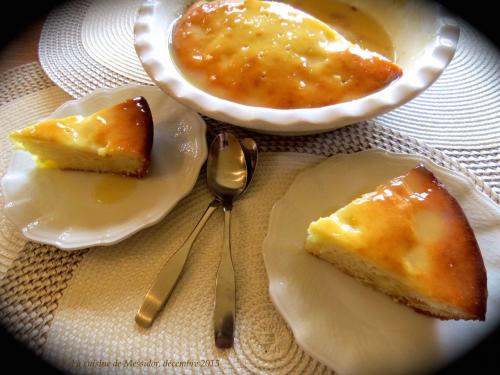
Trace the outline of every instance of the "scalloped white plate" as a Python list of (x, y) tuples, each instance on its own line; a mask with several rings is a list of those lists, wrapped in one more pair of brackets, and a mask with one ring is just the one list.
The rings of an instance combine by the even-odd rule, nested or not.
[(422, 92), (436, 80), (454, 56), (459, 36), (459, 28), (456, 22), (448, 16), (435, 3), (416, 0), (401, 1), (385, 0), (344, 0), (372, 15), (384, 26), (392, 38), (397, 56), (397, 62), (404, 70), (403, 77), (381, 90), (356, 100), (320, 108), (283, 110), (243, 105), (213, 96), (195, 87), (185, 79), (177, 67), (169, 47), (172, 30), (176, 20), (194, 0), (146, 0), (138, 12), (134, 28), (136, 52), (145, 70), (154, 82), (165, 92), (195, 110), (216, 119), (262, 132), (293, 135), (323, 132), (374, 117), (402, 105)]
[[(332, 157), (298, 175), (283, 198), (275, 204), (272, 211), (267, 236), (263, 245), (264, 260), (269, 279), (269, 287), (272, 301), (290, 326), (299, 345), (311, 355), (341, 374), (406, 374), (426, 372), (446, 364), (469, 349), (499, 324), (500, 316), (500, 260), (498, 246), (500, 239), (500, 208), (484, 195), (476, 190), (470, 181), (456, 173), (436, 165), (422, 157), (394, 154), (376, 150)], [(343, 274), (330, 264), (306, 253), (303, 246), (309, 223), (338, 209), (362, 193), (367, 192), (393, 177), (403, 174), (418, 163), (422, 163), (432, 170), (461, 204), (475, 232), (487, 270), (489, 298), (486, 322), (442, 321), (419, 314)]]
[(65, 250), (74, 250), (93, 246), (112, 245), (159, 221), (168, 214), (179, 201), (191, 191), (207, 156), (207, 148), (205, 135), (206, 125), (199, 115), (170, 98), (157, 88), (149, 86), (128, 85), (113, 89), (100, 89), (83, 98), (67, 102), (53, 112), (49, 118), (64, 117), (75, 114), (88, 115), (98, 110), (136, 96), (145, 96), (150, 106), (154, 123), (154, 138), (150, 173), (142, 179), (87, 172), (66, 171), (37, 168), (30, 154), (24, 151), (15, 151), (7, 172), (2, 181), (6, 215), (22, 232), (28, 239), (56, 246)]

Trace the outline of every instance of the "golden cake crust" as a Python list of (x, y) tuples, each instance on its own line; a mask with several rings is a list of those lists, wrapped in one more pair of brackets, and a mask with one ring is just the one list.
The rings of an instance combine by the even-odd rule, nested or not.
[(138, 153), (149, 158), (153, 139), (153, 122), (150, 108), (144, 97), (137, 97), (127, 100), (114, 106), (95, 113), (92, 117), (96, 118), (98, 117), (105, 118), (109, 126), (102, 127), (95, 134), (94, 141), (97, 143), (107, 144), (110, 149), (121, 149)]
[[(335, 237), (334, 241), (340, 246), (349, 249), (402, 282), (407, 288), (415, 290), (419, 295), (437, 302), (456, 307), (462, 312), (458, 315), (451, 315), (447, 313), (437, 313), (424, 309), (425, 305), (412, 296), (392, 295), (397, 300), (421, 312), (444, 319), (485, 319), (487, 294), (486, 272), (481, 254), (474, 234), (461, 207), (455, 199), (430, 171), (420, 164), (407, 174), (378, 187), (374, 192), (366, 194), (338, 211), (328, 218), (322, 218), (311, 224), (309, 231), (316, 236), (314, 240), (306, 242), (306, 250), (323, 258), (320, 248), (329, 242), (329, 236)], [(378, 280), (357, 275), (346, 267), (339, 266), (343, 271), (376, 288)], [(343, 232), (342, 226), (352, 229), (352, 236)], [(332, 223), (333, 218), (342, 224)], [(363, 236), (356, 236), (357, 229)], [(319, 247), (313, 243), (319, 241)], [(336, 259), (327, 259), (334, 263)]]
[(126, 147), (129, 145), (142, 155), (145, 161), (141, 170), (137, 171), (136, 177), (142, 177), (147, 174), (151, 163), (151, 152), (153, 144), (154, 132), (154, 127), (152, 115), (149, 105), (145, 98), (140, 96), (127, 101), (123, 104), (126, 108), (131, 107), (132, 111), (135, 106), (135, 113), (134, 117), (131, 121), (135, 120), (136, 128), (123, 129), (126, 136), (122, 138), (114, 135), (112, 138), (117, 147)]
[[(287, 5), (253, 0), (238, 1), (216, 0), (210, 2), (198, 1), (187, 10), (177, 23), (173, 36), (173, 47), (177, 62), (188, 79), (206, 91), (220, 97), (248, 105), (283, 109), (320, 107), (350, 100), (369, 94), (382, 88), (402, 75), (402, 69), (382, 56), (353, 45), (338, 33), (318, 20)], [(296, 24), (292, 19), (300, 19)], [(291, 32), (295, 37), (288, 37)]]
[(432, 269), (427, 286), (432, 295), (459, 306), (477, 319), (484, 320), (486, 313), (487, 291), (487, 280), (486, 271), (481, 253), (473, 231), (460, 205), (456, 200), (428, 169), (423, 166), (419, 166), (409, 174), (418, 180), (425, 188), (434, 190), (426, 204), (433, 209), (441, 212), (447, 219), (447, 224), (446, 232), (429, 252), (432, 257)]

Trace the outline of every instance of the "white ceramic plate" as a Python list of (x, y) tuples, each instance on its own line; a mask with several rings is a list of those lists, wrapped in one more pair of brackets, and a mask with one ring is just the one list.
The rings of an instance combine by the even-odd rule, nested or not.
[[(445, 364), (469, 349), (498, 325), (500, 316), (500, 259), (498, 249), (500, 238), (500, 208), (476, 190), (466, 178), (419, 157), (386, 153), (382, 151), (368, 151), (354, 154), (334, 156), (300, 174), (282, 199), (276, 203), (272, 211), (267, 235), (263, 247), (265, 265), (268, 273), (271, 299), (291, 328), (298, 343), (311, 355), (341, 374), (407, 374), (424, 372)], [(302, 249), (309, 223), (336, 210), (360, 194), (371, 190), (381, 183), (406, 172), (418, 163), (423, 163), (434, 172), (461, 204), (475, 232), (487, 270), (489, 298), (486, 322), (442, 321), (419, 314), (345, 275), (326, 262), (308, 254)]]
[(100, 89), (81, 99), (67, 102), (51, 114), (50, 118), (64, 117), (75, 114), (88, 115), (98, 110), (136, 96), (145, 96), (150, 106), (154, 123), (154, 137), (151, 170), (147, 177), (140, 179), (97, 173), (41, 169), (37, 168), (30, 154), (24, 151), (16, 151), (1, 183), (5, 201), (5, 214), (22, 232), (28, 239), (57, 246), (62, 249), (71, 250), (100, 245), (110, 245), (124, 239), (142, 229), (158, 222), (175, 206), (177, 202), (191, 191), (208, 154), (205, 135), (206, 125), (199, 115), (170, 98), (156, 87), (129, 85), (113, 89)]
[(370, 14), (382, 24), (392, 38), (397, 56), (397, 62), (404, 70), (404, 76), (380, 91), (353, 101), (319, 108), (283, 110), (249, 106), (236, 103), (213, 96), (195, 87), (186, 80), (176, 66), (169, 47), (172, 30), (176, 20), (194, 0), (146, 0), (138, 12), (134, 29), (136, 51), (145, 70), (154, 82), (168, 94), (197, 111), (216, 119), (262, 132), (293, 135), (323, 132), (374, 117), (399, 106), (418, 95), (436, 80), (451, 60), (457, 45), (459, 34), (459, 29), (455, 21), (443, 14), (442, 9), (432, 2), (417, 0), (400, 1), (386, 0), (345, 0)]

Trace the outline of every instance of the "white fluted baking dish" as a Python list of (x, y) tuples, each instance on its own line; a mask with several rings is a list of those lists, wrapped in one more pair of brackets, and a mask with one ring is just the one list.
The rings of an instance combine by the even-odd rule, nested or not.
[(345, 0), (370, 14), (387, 30), (392, 39), (397, 57), (396, 61), (404, 70), (404, 76), (385, 88), (367, 96), (347, 102), (318, 108), (306, 109), (276, 109), (244, 105), (219, 98), (201, 90), (186, 80), (176, 65), (169, 47), (172, 30), (176, 20), (193, 0), (147, 0), (139, 9), (134, 27), (135, 47), (144, 68), (153, 81), (165, 92), (179, 101), (201, 113), (219, 120), (262, 132), (295, 135), (323, 132), (368, 119), (394, 109), (415, 97), (427, 88), (437, 79), (454, 56), (459, 36), (459, 28), (456, 22), (435, 3), (415, 0), (402, 1), (382, 0)]

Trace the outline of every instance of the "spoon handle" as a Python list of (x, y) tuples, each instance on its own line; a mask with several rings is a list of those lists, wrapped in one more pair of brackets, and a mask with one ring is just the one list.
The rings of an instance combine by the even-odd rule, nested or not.
[(218, 348), (230, 348), (233, 344), (235, 313), (235, 278), (233, 265), (231, 255), (230, 232), (231, 226), (231, 207), (224, 207), (224, 232), (222, 257), (217, 274), (216, 289), (216, 296), (214, 314), (214, 325), (215, 343)]
[(146, 295), (142, 305), (135, 316), (135, 320), (138, 325), (144, 328), (149, 328), (164, 305), (171, 294), (182, 272), (190, 250), (196, 238), (212, 214), (220, 205), (219, 201), (213, 200), (207, 208), (203, 216), (183, 244), (166, 262), (161, 269), (156, 279)]

